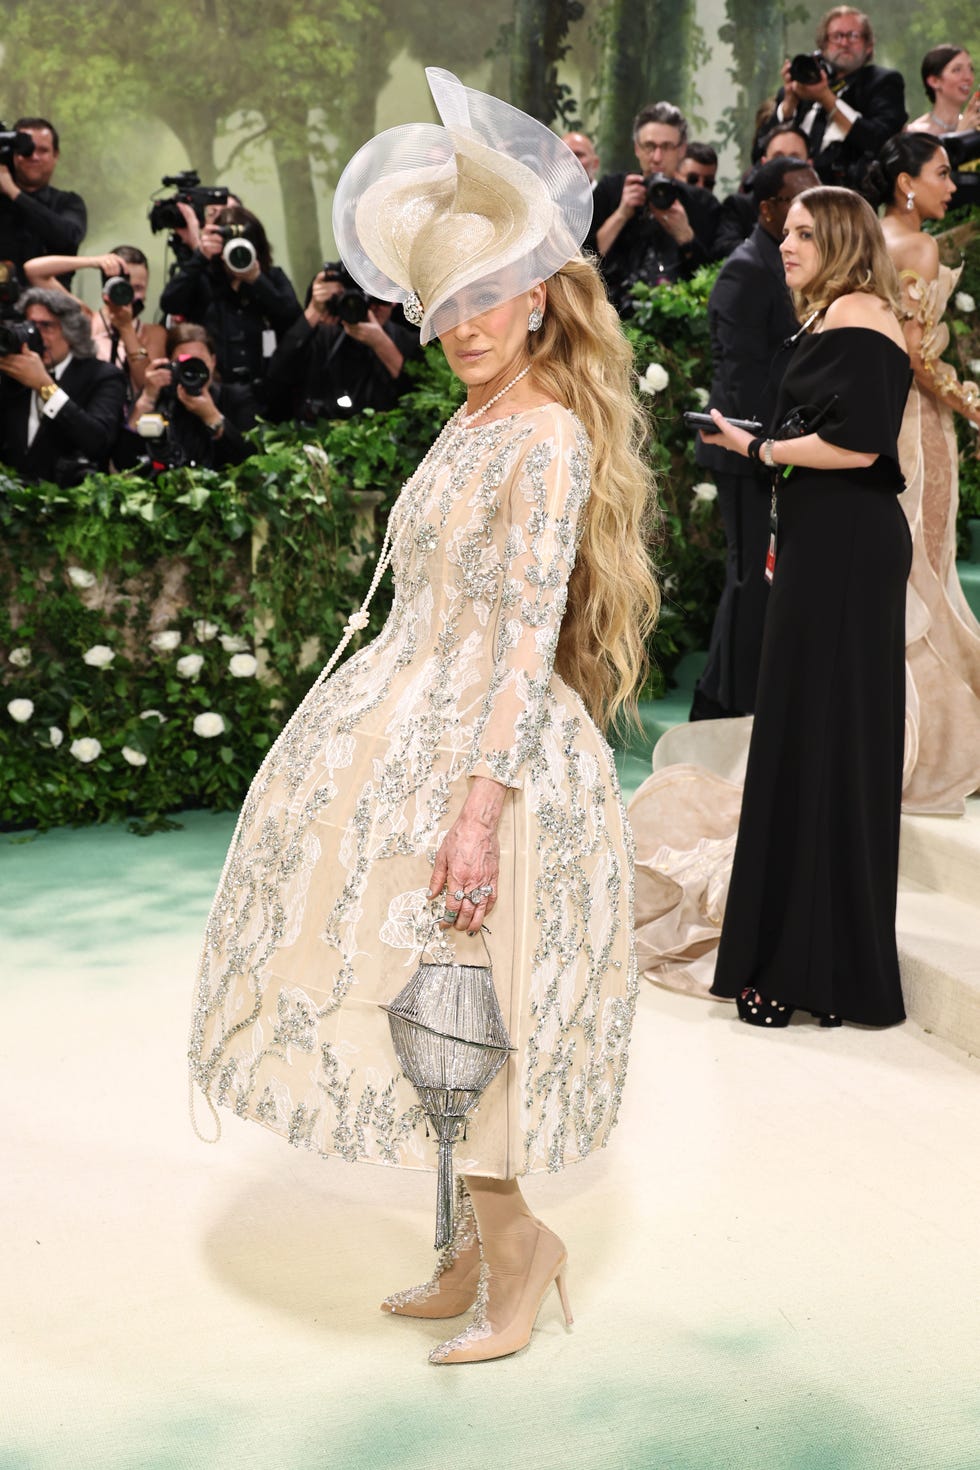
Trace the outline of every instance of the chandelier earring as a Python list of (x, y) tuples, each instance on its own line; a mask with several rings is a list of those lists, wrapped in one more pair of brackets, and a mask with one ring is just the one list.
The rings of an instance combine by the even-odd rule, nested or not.
[(544, 319), (544, 313), (539, 307), (535, 306), (530, 312), (528, 320), (528, 333), (534, 333), (541, 329)]
[(417, 293), (413, 292), (403, 301), (403, 313), (407, 321), (414, 326), (420, 325), (424, 316), (424, 309)]

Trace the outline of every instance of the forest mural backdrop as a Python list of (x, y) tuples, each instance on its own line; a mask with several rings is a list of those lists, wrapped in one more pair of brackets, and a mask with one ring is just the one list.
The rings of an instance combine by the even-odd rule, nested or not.
[[(228, 183), (265, 221), (280, 258), (301, 290), (333, 244), (328, 220), (332, 187), (350, 154), (379, 128), (432, 115), (421, 67), (447, 65), (473, 84), (498, 93), (560, 129), (579, 123), (596, 138), (605, 170), (630, 163), (629, 122), (638, 105), (665, 97), (678, 103), (692, 116), (697, 136), (726, 146), (726, 172), (732, 182), (742, 166), (756, 107), (775, 88), (783, 55), (811, 47), (819, 10), (773, 0), (510, 0), (490, 9), (466, 0), (208, 0), (75, 0), (59, 12), (14, 0), (0, 0), (0, 118), (37, 113), (51, 117), (62, 132), (62, 158), (56, 183), (81, 191), (90, 206), (89, 250), (101, 250), (127, 239), (163, 258), (162, 237), (152, 242), (146, 222), (147, 203), (162, 174), (193, 165), (206, 182)], [(905, 72), (912, 115), (925, 105), (918, 76), (921, 56), (932, 46), (949, 40), (980, 54), (980, 10), (963, 0), (890, 0), (871, 16), (878, 33), (877, 59)]]

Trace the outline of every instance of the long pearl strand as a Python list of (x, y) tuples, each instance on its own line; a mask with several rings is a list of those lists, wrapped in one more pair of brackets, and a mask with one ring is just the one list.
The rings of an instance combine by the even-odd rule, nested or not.
[(469, 428), (474, 421), (488, 411), (490, 407), (502, 398), (520, 381), (530, 372), (533, 363), (529, 363), (506, 385), (483, 405), (472, 413), (461, 417), (459, 426), (465, 429)]

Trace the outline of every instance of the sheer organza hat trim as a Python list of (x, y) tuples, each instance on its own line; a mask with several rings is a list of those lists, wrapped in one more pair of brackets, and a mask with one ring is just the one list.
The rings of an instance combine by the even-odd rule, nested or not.
[(334, 196), (333, 225), (338, 250), (352, 276), (375, 298), (406, 304), (416, 295), (422, 304), (421, 337), (423, 342), (548, 278), (578, 252), (592, 218), (592, 191), (586, 172), (567, 146), (549, 128), (501, 100), (466, 87), (448, 71), (429, 67), (425, 73), (443, 125), (411, 124), (384, 131), (360, 149), (347, 166)]

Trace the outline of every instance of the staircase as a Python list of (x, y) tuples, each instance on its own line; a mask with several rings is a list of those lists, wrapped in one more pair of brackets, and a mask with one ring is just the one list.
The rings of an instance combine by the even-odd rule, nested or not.
[(903, 988), (909, 1016), (926, 1030), (975, 1055), (980, 1055), (980, 796), (968, 800), (966, 817), (906, 816), (902, 818), (897, 929)]

